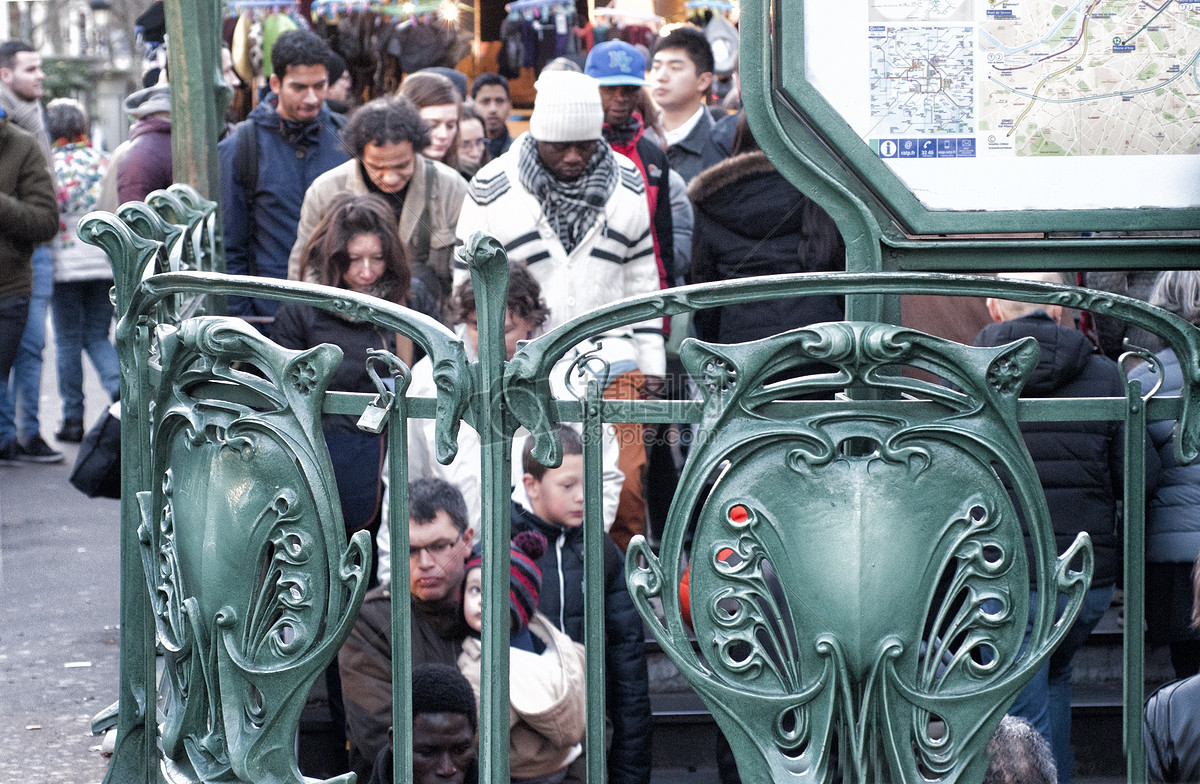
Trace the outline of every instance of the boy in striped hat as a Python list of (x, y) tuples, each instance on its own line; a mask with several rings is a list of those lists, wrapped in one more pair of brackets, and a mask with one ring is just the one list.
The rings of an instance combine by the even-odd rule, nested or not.
[[(584, 649), (537, 612), (543, 574), (535, 561), (546, 551), (546, 538), (536, 531), (519, 532), (512, 542), (510, 552), (510, 776), (513, 782), (529, 779), (551, 784), (565, 780), (568, 766), (580, 758), (585, 727)], [(475, 632), (464, 640), (457, 665), (479, 697), (481, 678), (482, 580), (482, 557), (477, 552), (466, 564), (463, 594), (463, 612), (466, 623)]]

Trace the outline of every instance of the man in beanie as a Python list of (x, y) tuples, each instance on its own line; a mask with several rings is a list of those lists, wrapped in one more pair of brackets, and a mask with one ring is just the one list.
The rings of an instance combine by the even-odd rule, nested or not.
[[(529, 132), (515, 140), (509, 152), (482, 168), (471, 182), (458, 224), (458, 237), (464, 242), (477, 231), (493, 236), (504, 246), (510, 260), (522, 261), (540, 285), (551, 313), (545, 325), (547, 332), (577, 316), (625, 298), (657, 292), (660, 287), (643, 177), (634, 162), (614, 151), (603, 138), (604, 113), (598, 81), (579, 72), (544, 72), (535, 85), (537, 92)], [(584, 341), (562, 359), (569, 365), (578, 354), (593, 351), (606, 363), (607, 376), (599, 379), (609, 400), (642, 398), (647, 387), (660, 388), (666, 371), (661, 319), (652, 319), (610, 331), (601, 339)], [(622, 423), (615, 425), (621, 449), (619, 466), (625, 476), (616, 520), (610, 533), (623, 549), (633, 535), (644, 531), (645, 507), (641, 476), (647, 460), (641, 424)], [(470, 276), (465, 264), (456, 259), (455, 284)]]
[[(586, 726), (584, 649), (537, 611), (543, 576), (536, 562), (546, 552), (546, 538), (537, 531), (522, 531), (513, 538), (510, 551), (510, 645), (509, 662), (510, 684), (510, 776), (512, 780), (560, 781), (566, 774), (573, 762), (582, 777), (582, 742)], [(482, 557), (477, 553), (467, 562), (463, 594), (463, 617), (473, 633), (464, 640), (458, 666), (478, 697), (481, 685), (482, 577)]]

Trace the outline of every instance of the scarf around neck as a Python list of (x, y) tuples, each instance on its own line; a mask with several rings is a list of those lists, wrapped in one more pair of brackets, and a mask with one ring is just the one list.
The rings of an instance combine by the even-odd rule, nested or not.
[(49, 137), (46, 129), (42, 107), (39, 101), (20, 98), (6, 85), (0, 83), (0, 104), (6, 111), (12, 123), (33, 135), (38, 143), (49, 166), (52, 170), (53, 164)]
[(633, 147), (643, 134), (643, 121), (639, 113), (634, 112), (627, 123), (622, 126), (613, 126), (607, 123), (603, 125), (604, 138), (616, 149), (624, 154), (623, 148)]
[(537, 143), (530, 134), (525, 134), (519, 151), (518, 164), (520, 184), (541, 203), (543, 213), (556, 233), (566, 253), (570, 254), (595, 222), (617, 186), (618, 175), (614, 156), (607, 142), (599, 139), (596, 151), (582, 175), (574, 181), (566, 182), (558, 180), (543, 163), (537, 151)]

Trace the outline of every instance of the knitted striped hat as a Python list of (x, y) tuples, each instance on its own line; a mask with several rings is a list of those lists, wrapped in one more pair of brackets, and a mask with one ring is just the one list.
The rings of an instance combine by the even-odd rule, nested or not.
[[(542, 573), (536, 562), (545, 552), (547, 545), (545, 537), (537, 531), (525, 531), (517, 534), (512, 541), (510, 549), (510, 609), (512, 621), (511, 633), (515, 634), (527, 627), (531, 618), (537, 610), (540, 591), (542, 583)], [(482, 555), (474, 554), (466, 564), (464, 573), (482, 567)]]

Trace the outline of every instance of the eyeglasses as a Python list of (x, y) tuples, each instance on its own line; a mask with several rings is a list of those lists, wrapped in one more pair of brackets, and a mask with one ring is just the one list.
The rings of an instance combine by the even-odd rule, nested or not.
[(466, 139), (460, 140), (460, 147), (468, 149), (482, 149), (486, 145), (486, 141), (483, 137), (478, 139), (472, 139), (468, 140)]
[(433, 559), (438, 560), (445, 557), (453, 547), (459, 543), (462, 537), (461, 533), (452, 540), (441, 540), (433, 542), (423, 546), (410, 546), (409, 551), (410, 562), (419, 560), (422, 551), (428, 553)]

